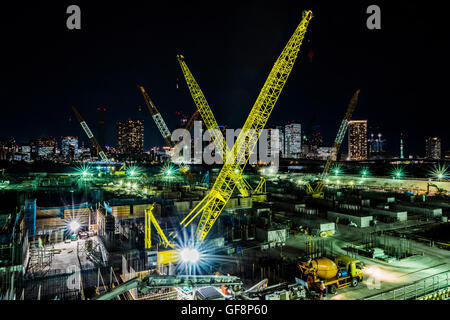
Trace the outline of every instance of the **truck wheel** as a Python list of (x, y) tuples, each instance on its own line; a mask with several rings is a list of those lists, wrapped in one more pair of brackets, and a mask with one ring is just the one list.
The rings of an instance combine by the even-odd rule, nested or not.
[(356, 287), (358, 284), (359, 283), (358, 278), (354, 277), (356, 278), (352, 278), (351, 281), (351, 285), (352, 287)]
[(329, 285), (328, 287), (328, 291), (330, 294), (334, 294), (337, 292), (337, 288), (336, 285), (332, 284), (334, 285)]

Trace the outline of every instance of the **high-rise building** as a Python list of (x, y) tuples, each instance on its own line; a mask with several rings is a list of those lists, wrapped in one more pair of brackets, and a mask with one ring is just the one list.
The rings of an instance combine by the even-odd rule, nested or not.
[(105, 145), (105, 120), (106, 108), (97, 108), (98, 114), (98, 142), (102, 149), (104, 149)]
[(277, 127), (273, 127), (271, 128), (267, 128), (266, 133), (268, 134), (263, 137), (267, 140), (262, 142), (261, 137), (264, 135), (261, 135), (260, 140), (259, 147), (265, 147), (266, 150), (260, 150), (260, 152), (265, 152), (265, 157), (271, 158), (276, 156), (280, 157), (282, 152), (281, 151), (280, 145), (282, 140), (285, 140), (279, 137), (282, 133)]
[(65, 137), (61, 137), (61, 153), (65, 159), (73, 159), (77, 157), (78, 153), (78, 137), (71, 136), (67, 136)]
[(285, 136), (284, 127), (282, 126), (277, 126), (274, 128), (278, 129), (279, 133), (279, 141), (280, 155), (281, 157), (285, 157), (286, 152), (285, 149)]
[(285, 126), (285, 138), (284, 145), (286, 153), (286, 158), (300, 158), (302, 150), (302, 137), (301, 124), (297, 123), (292, 123)]
[(48, 160), (52, 158), (55, 154), (57, 146), (57, 142), (55, 138), (39, 138), (37, 142), (38, 156), (43, 159)]
[(120, 154), (127, 155), (137, 156), (143, 154), (144, 138), (144, 120), (130, 120), (117, 122), (117, 136), (118, 141), (117, 143)]
[(354, 121), (349, 121), (348, 132), (348, 156), (350, 160), (365, 160), (368, 158), (367, 137), (367, 120), (356, 120)]
[(374, 135), (372, 132), (368, 141), (369, 156), (372, 158), (379, 158), (384, 156), (386, 152), (385, 147), (386, 140), (383, 137), (381, 133), (378, 133), (378, 135)]
[(426, 158), (433, 159), (440, 159), (441, 157), (441, 140), (437, 137), (430, 137), (426, 139)]

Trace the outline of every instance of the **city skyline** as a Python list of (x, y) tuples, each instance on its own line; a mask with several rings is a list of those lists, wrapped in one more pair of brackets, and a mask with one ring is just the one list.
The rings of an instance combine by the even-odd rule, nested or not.
[[(263, 5), (252, 2), (224, 8), (223, 13), (213, 17), (201, 15), (201, 6), (183, 6), (183, 10), (174, 12), (166, 5), (141, 5), (123, 9), (83, 4), (83, 28), (78, 33), (69, 31), (57, 17), (60, 11), (65, 12), (64, 4), (22, 8), (18, 5), (8, 4), (13, 20), (5, 16), (3, 31), (14, 28), (24, 43), (39, 47), (38, 51), (31, 53), (9, 33), (3, 37), (10, 63), (3, 69), (2, 94), (5, 110), (0, 122), (0, 136), (13, 136), (19, 141), (48, 136), (77, 135), (83, 140), (83, 133), (71, 114), (70, 106), (75, 104), (97, 134), (98, 108), (107, 108), (105, 115), (105, 144), (112, 145), (115, 140), (113, 123), (130, 118), (151, 120), (136, 85), (144, 85), (171, 129), (176, 127), (175, 111), (191, 114), (196, 110), (176, 61), (176, 54), (183, 53), (206, 96), (219, 123), (232, 128), (239, 128), (248, 113), (276, 54), (296, 24), (302, 9), (317, 6), (306, 1), (293, 6), (272, 5), (269, 11)], [(361, 89), (360, 102), (355, 111), (354, 119), (366, 119), (382, 127), (389, 153), (394, 154), (399, 150), (400, 132), (403, 136), (406, 154), (423, 154), (425, 137), (438, 135), (442, 140), (442, 150), (448, 150), (448, 143), (445, 117), (436, 116), (445, 109), (441, 103), (445, 90), (429, 71), (438, 68), (439, 56), (445, 57), (445, 51), (434, 32), (437, 24), (427, 24), (428, 16), (423, 16), (416, 3), (383, 5), (383, 30), (371, 31), (365, 27), (365, 5), (330, 5), (317, 11), (321, 18), (312, 21), (313, 31), (306, 36), (304, 47), (293, 71), (292, 78), (279, 100), (268, 125), (283, 124), (293, 119), (305, 124), (315, 117), (321, 126), (325, 145), (331, 145), (349, 98), (356, 87)], [(145, 132), (145, 149), (164, 144), (156, 127), (151, 124)], [(417, 39), (427, 43), (427, 51), (416, 50)], [(425, 68), (414, 63), (419, 59), (428, 61)], [(27, 99), (21, 99), (23, 86), (27, 87)], [(47, 12), (45, 21), (37, 20), (42, 11)], [(207, 51), (197, 45), (199, 40), (209, 46)], [(40, 32), (29, 27), (35, 23), (41, 25)], [(347, 11), (345, 19), (340, 19), (337, 12)], [(394, 19), (408, 26), (406, 34), (401, 23), (393, 24)], [(154, 19), (147, 18), (148, 11), (156, 13)], [(419, 18), (420, 24), (407, 23)], [(86, 45), (92, 50), (79, 50)], [(263, 40), (268, 35), (272, 41)], [(154, 28), (162, 23), (163, 28)]]

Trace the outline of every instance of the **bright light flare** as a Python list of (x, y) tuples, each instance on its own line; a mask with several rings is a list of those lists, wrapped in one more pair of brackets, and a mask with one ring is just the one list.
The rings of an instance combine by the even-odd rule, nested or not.
[(162, 167), (161, 172), (162, 175), (169, 178), (175, 176), (178, 171), (174, 166), (170, 164), (167, 164)]
[(342, 168), (340, 166), (336, 166), (332, 169), (332, 173), (336, 176), (340, 175), (342, 172)]
[(366, 278), (371, 278), (380, 281), (381, 283), (384, 282), (398, 283), (402, 281), (402, 280), (397, 273), (389, 271), (377, 266), (370, 266), (368, 267), (363, 267), (363, 273), (367, 275)]
[(404, 170), (404, 168), (399, 166), (395, 166), (391, 171), (391, 176), (395, 179), (397, 179), (401, 178), (405, 175)]
[(446, 164), (442, 165), (442, 167), (440, 163), (434, 165), (433, 169), (429, 170), (428, 173), (429, 176), (438, 180), (447, 179), (449, 178), (448, 167)]
[(76, 172), (83, 178), (86, 178), (93, 175), (92, 168), (87, 164), (81, 164), (81, 165), (75, 168)]
[(362, 168), (360, 173), (362, 177), (366, 177), (371, 174), (370, 173), (370, 172), (368, 168), (366, 167), (364, 167)]
[(69, 228), (72, 233), (76, 233), (81, 227), (80, 223), (76, 220), (73, 220), (69, 222)]
[(138, 166), (134, 165), (132, 165), (127, 168), (126, 173), (129, 177), (136, 177), (140, 175), (141, 171), (141, 170)]
[(200, 253), (197, 249), (193, 248), (184, 248), (180, 250), (180, 258), (182, 262), (189, 263), (197, 263), (200, 259)]

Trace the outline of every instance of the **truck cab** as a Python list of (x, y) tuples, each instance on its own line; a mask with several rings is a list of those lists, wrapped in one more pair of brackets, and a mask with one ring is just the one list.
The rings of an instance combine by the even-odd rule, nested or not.
[(357, 286), (357, 284), (363, 280), (362, 264), (359, 260), (346, 256), (340, 256), (336, 258), (335, 257), (335, 262), (338, 268), (339, 272), (341, 272), (341, 276), (347, 275), (351, 277), (352, 281), (351, 282), (351, 286), (353, 287)]

